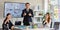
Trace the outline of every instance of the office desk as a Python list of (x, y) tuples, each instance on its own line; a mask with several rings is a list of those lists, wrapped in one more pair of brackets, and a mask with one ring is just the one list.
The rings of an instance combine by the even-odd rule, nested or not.
[(22, 30), (55, 30), (51, 28), (28, 28), (29, 26), (22, 28), (18, 27), (20, 26), (15, 26), (15, 28)]

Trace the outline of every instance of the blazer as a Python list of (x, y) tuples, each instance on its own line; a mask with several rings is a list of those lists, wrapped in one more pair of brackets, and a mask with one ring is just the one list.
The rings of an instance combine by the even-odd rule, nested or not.
[[(24, 17), (23, 22), (25, 25), (26, 23), (29, 24), (29, 22), (32, 22), (32, 18), (31, 17), (35, 16), (33, 15), (33, 10), (32, 9), (29, 9), (29, 11), (28, 11), (25, 9), (23, 10), (21, 16)], [(29, 16), (29, 13), (31, 13), (32, 14), (32, 16)], [(23, 16), (24, 13), (26, 13), (26, 16)], [(28, 23), (27, 22), (28, 22)]]
[[(2, 28), (3, 30), (8, 30), (8, 29), (11, 29), (12, 26), (13, 26), (12, 22), (9, 20), (10, 21), (5, 24), (5, 22), (6, 20), (4, 20), (3, 24), (2, 24)], [(9, 26), (7, 27), (7, 26)], [(8, 24), (8, 25), (7, 25)]]

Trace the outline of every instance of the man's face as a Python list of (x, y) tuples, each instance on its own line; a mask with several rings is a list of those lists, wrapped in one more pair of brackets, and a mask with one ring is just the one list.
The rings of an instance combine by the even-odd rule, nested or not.
[(26, 8), (29, 9), (30, 8), (30, 4), (26, 4)]

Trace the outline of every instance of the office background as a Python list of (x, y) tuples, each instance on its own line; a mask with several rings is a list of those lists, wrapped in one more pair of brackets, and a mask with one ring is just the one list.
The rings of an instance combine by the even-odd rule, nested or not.
[[(0, 0), (0, 27), (1, 29), (4, 18), (3, 16), (4, 14), (3, 15), (4, 12), (4, 2), (19, 2), (24, 3), (29, 2), (31, 5), (31, 7), (36, 5), (39, 4), (41, 8), (39, 9), (44, 10), (44, 0)], [(19, 21), (24, 19), (21, 18), (12, 18), (13, 25), (15, 21), (18, 20)], [(46, 8), (47, 8), (47, 7), (46, 6)]]
[[(4, 12), (4, 2), (13, 2), (24, 3), (29, 2), (31, 5), (31, 7), (34, 11), (33, 7), (37, 5), (41, 6), (40, 7), (40, 11), (41, 10), (45, 11), (43, 12), (44, 14), (48, 11), (47, 10), (49, 11), (54, 9), (55, 11), (58, 11), (58, 8), (57, 8), (58, 4), (56, 3), (54, 3), (54, 1), (51, 1), (51, 5), (48, 0), (0, 0), (0, 27), (1, 29), (4, 18), (3, 16), (4, 14), (3, 15)], [(15, 21), (23, 21), (23, 18), (12, 18), (11, 20), (14, 25)], [(52, 17), (53, 20), (51, 21), (59, 21), (60, 23), (60, 20), (54, 20), (54, 17), (53, 19), (54, 14)], [(54, 10), (53, 12), (52, 10), (52, 13), (54, 13)], [(57, 14), (59, 14), (56, 12), (55, 13)], [(59, 2), (57, 0), (56, 1)], [(55, 4), (56, 6), (54, 6)], [(53, 8), (55, 7), (55, 9)], [(56, 18), (57, 15), (55, 17)], [(49, 8), (50, 8), (50, 9), (49, 10)], [(56, 5), (56, 4), (57, 4), (57, 5)]]

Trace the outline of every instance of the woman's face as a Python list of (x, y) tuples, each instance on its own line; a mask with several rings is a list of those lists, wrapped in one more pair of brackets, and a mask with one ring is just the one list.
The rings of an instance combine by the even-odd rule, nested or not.
[(6, 18), (11, 19), (11, 15), (7, 15), (9, 16)]
[(50, 16), (47, 14), (46, 17), (47, 18)]

